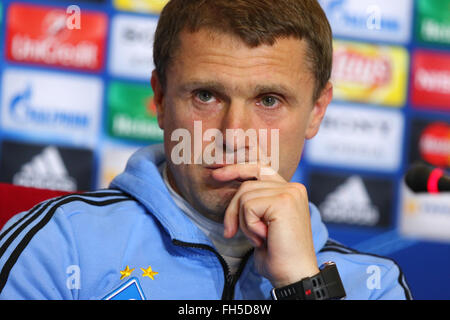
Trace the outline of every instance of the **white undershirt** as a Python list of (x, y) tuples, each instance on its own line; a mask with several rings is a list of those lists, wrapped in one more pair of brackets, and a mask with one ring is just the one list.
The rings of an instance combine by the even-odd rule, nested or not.
[(171, 187), (167, 177), (167, 168), (165, 163), (158, 168), (168, 189), (175, 203), (191, 220), (213, 243), (217, 251), (224, 259), (228, 264), (231, 274), (235, 274), (239, 267), (241, 261), (243, 257), (252, 247), (250, 242), (240, 230), (238, 232), (233, 238), (228, 239), (223, 236), (224, 228), (223, 224), (214, 221), (204, 216), (198, 212), (183, 198)]

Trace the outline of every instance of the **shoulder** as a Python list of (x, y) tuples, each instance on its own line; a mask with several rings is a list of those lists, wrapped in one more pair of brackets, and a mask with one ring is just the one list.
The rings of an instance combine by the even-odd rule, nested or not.
[(71, 194), (49, 200), (42, 204), (41, 211), (46, 211), (50, 215), (60, 209), (66, 213), (67, 217), (69, 217), (74, 214), (89, 214), (93, 215), (101, 213), (103, 210), (109, 210), (113, 208), (117, 208), (116, 204), (128, 202), (129, 203), (135, 200), (129, 195), (119, 190), (111, 189), (98, 190), (98, 191), (79, 193)]
[(319, 252), (318, 256), (320, 264), (329, 260), (336, 262), (347, 292), (347, 297), (353, 299), (402, 299), (411, 300), (412, 296), (404, 275), (401, 268), (395, 260), (388, 257), (358, 251), (343, 245), (336, 241), (329, 239), (324, 246)]
[[(5, 224), (0, 233), (0, 293), (5, 290), (17, 292), (19, 291), (11, 289), (25, 286), (34, 282), (36, 278), (44, 278), (46, 273), (50, 279), (61, 272), (54, 271), (63, 266), (78, 264), (78, 251), (85, 235), (90, 239), (94, 239), (91, 234), (96, 233), (99, 240), (104, 236), (113, 237), (114, 229), (106, 227), (97, 232), (101, 220), (104, 225), (121, 224), (117, 220), (127, 212), (129, 217), (141, 215), (140, 210), (129, 210), (138, 206), (132, 197), (120, 191), (110, 189), (67, 195), (41, 202), (28, 211), (15, 215)], [(20, 295), (10, 294), (9, 297), (20, 297)], [(7, 281), (11, 285), (5, 288)], [(109, 219), (104, 219), (106, 215)], [(51, 270), (52, 266), (55, 270)]]
[[(70, 194), (47, 200), (36, 205), (28, 211), (15, 215), (5, 224), (0, 233), (0, 258), (4, 255), (6, 251), (11, 251), (14, 247), (14, 252), (19, 254), (28, 246), (32, 239), (39, 237), (40, 239), (54, 242), (55, 237), (59, 236), (64, 238), (65, 242), (73, 241), (76, 233), (84, 235), (89, 232), (90, 227), (94, 227), (99, 224), (99, 221), (105, 225), (111, 224), (112, 225), (120, 223), (121, 216), (127, 215), (129, 219), (137, 215), (142, 214), (142, 210), (129, 210), (140, 207), (132, 197), (118, 190), (107, 189), (91, 192)], [(100, 230), (109, 231), (108, 227)], [(86, 232), (79, 233), (81, 230), (85, 230)]]
[(29, 229), (28, 237), (32, 237), (42, 229), (56, 223), (61, 227), (65, 226), (63, 220), (75, 220), (71, 218), (77, 215), (85, 218), (105, 215), (115, 211), (120, 211), (124, 203), (131, 205), (135, 201), (132, 197), (118, 190), (108, 189), (82, 193), (76, 193), (62, 196), (44, 201), (36, 205), (28, 211), (15, 215), (5, 224), (0, 233), (0, 245), (2, 242), (3, 238), (11, 239)]

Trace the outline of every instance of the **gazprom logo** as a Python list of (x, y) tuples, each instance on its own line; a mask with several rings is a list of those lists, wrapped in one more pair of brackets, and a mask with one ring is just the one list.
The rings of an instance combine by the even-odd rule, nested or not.
[(348, 0), (336, 0), (326, 1), (322, 0), (321, 2), (330, 19), (339, 24), (360, 29), (372, 29), (370, 26), (379, 26), (379, 28), (372, 28), (375, 29), (380, 29), (391, 32), (398, 31), (400, 27), (398, 20), (385, 16), (379, 6), (367, 3), (368, 4), (364, 11), (355, 11), (351, 12), (347, 9), (351, 7), (351, 5)]
[(10, 118), (19, 123), (32, 123), (37, 125), (50, 126), (56, 126), (80, 129), (87, 128), (90, 124), (90, 119), (86, 114), (52, 109), (42, 106), (37, 106), (32, 104), (33, 88), (32, 84), (27, 84), (23, 91), (19, 92), (11, 98), (9, 105)]
[(411, 37), (413, 9), (413, 0), (407, 0), (319, 0), (319, 1), (327, 16), (335, 36), (339, 36), (350, 37), (365, 40), (387, 41), (398, 43), (407, 43)]

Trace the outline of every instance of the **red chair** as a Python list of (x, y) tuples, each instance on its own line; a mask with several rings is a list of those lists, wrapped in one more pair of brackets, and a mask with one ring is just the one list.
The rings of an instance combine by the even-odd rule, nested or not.
[(0, 230), (6, 222), (14, 215), (23, 211), (29, 210), (35, 205), (45, 200), (67, 194), (69, 194), (69, 192), (33, 188), (25, 187), (2, 183), (0, 183)]

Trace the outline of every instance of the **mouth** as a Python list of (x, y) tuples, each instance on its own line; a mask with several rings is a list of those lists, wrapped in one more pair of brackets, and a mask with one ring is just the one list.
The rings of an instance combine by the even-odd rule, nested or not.
[(203, 167), (206, 169), (214, 170), (222, 168), (228, 165), (226, 164), (212, 164), (214, 165), (210, 165)]
[(208, 173), (209, 179), (208, 179), (211, 184), (217, 187), (230, 187), (234, 188), (239, 187), (242, 183), (246, 181), (257, 180), (256, 178), (238, 178), (226, 181), (220, 182), (214, 179), (211, 179), (211, 172), (218, 169), (228, 166), (227, 164), (213, 164), (215, 165), (210, 165), (203, 168), (206, 169)]

